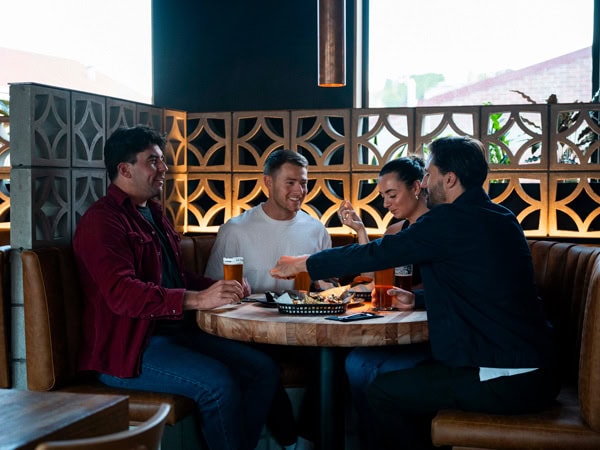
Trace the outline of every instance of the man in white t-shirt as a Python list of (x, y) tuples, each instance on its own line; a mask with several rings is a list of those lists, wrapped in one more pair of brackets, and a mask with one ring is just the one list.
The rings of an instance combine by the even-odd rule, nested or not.
[(307, 171), (308, 161), (299, 153), (289, 150), (276, 150), (267, 158), (264, 168), (264, 183), (268, 191), (268, 200), (231, 219), (220, 228), (205, 271), (205, 276), (215, 279), (223, 279), (223, 257), (243, 256), (244, 260), (244, 274), (253, 292), (278, 291), (294, 288), (294, 280), (279, 280), (271, 277), (269, 271), (282, 255), (297, 255), (310, 254), (331, 247), (331, 239), (324, 225), (319, 221), (300, 209), (307, 193)]
[[(294, 288), (294, 280), (282, 280), (272, 277), (269, 271), (282, 255), (298, 255), (311, 254), (331, 247), (331, 239), (325, 226), (318, 220), (300, 210), (307, 193), (308, 161), (300, 153), (289, 150), (275, 150), (266, 160), (263, 172), (265, 185), (268, 191), (268, 200), (231, 219), (220, 228), (205, 271), (205, 276), (215, 279), (223, 279), (223, 257), (243, 256), (244, 260), (243, 272), (253, 292), (278, 291)], [(310, 440), (314, 439), (313, 431), (314, 423), (308, 423), (299, 431), (293, 415), (291, 403), (284, 389), (281, 385), (276, 393), (272, 408), (267, 418), (267, 425), (276, 440), (285, 449), (310, 448)], [(315, 359), (308, 349), (291, 349), (287, 347), (278, 353), (277, 346), (261, 347), (277, 360), (284, 358), (302, 359), (309, 364)], [(312, 399), (310, 393), (300, 413), (300, 421), (311, 421), (310, 416), (315, 414), (308, 411), (305, 415), (302, 411), (312, 409), (307, 405)], [(322, 288), (329, 287), (321, 283)], [(308, 350), (299, 354), (300, 350)]]

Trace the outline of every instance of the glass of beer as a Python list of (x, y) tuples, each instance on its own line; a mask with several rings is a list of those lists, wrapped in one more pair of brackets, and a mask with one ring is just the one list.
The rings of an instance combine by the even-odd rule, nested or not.
[(374, 282), (377, 298), (377, 307), (373, 308), (376, 310), (393, 310), (392, 304), (393, 296), (388, 295), (387, 291), (394, 288), (394, 282), (395, 268), (391, 268), (374, 272)]
[(243, 285), (243, 257), (223, 257), (223, 264), (224, 280), (236, 280)]
[(299, 272), (295, 277), (294, 289), (298, 291), (304, 291), (309, 292), (310, 290), (311, 284), (311, 280), (308, 272)]
[(412, 283), (413, 265), (411, 264), (400, 266), (395, 268), (395, 286), (400, 287), (400, 288), (408, 291), (412, 291)]

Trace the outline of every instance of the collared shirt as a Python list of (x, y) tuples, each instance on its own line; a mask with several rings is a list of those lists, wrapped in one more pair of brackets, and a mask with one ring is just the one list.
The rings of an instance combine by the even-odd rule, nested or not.
[[(162, 286), (162, 249), (156, 230), (139, 212), (127, 194), (114, 185), (110, 185), (106, 196), (94, 203), (82, 217), (77, 226), (73, 241), (74, 252), (85, 297), (83, 308), (83, 334), (78, 363), (79, 369), (96, 371), (120, 377), (130, 377), (138, 374), (142, 354), (157, 319), (181, 320), (183, 316), (183, 304), (184, 288), (168, 289)], [(181, 278), (187, 288), (203, 289), (213, 284), (213, 280), (184, 272), (180, 246), (180, 238), (162, 212), (160, 205), (154, 201), (149, 201), (148, 205), (156, 222), (162, 227), (173, 252)]]
[(382, 269), (412, 263), (420, 265), (424, 290), (424, 302), (428, 315), (430, 341), (434, 358), (450, 366), (509, 368), (548, 367), (554, 365), (554, 348), (551, 329), (545, 321), (541, 302), (537, 296), (530, 251), (521, 227), (512, 212), (498, 204), (493, 203), (482, 188), (467, 190), (452, 203), (438, 205), (422, 216), (410, 227), (394, 235), (387, 235), (366, 245), (354, 245), (323, 251), (308, 258), (307, 267), (312, 278), (321, 278)]

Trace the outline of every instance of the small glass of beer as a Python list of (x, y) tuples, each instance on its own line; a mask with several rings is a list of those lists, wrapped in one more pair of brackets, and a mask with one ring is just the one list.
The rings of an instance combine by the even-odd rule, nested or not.
[(243, 257), (223, 257), (223, 264), (224, 280), (236, 280), (243, 285)]

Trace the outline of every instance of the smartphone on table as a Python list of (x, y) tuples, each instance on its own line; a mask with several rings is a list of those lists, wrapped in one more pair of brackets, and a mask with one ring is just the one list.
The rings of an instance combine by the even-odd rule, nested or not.
[(349, 322), (363, 320), (371, 319), (380, 317), (384, 316), (369, 312), (362, 312), (358, 313), (345, 316), (328, 316), (324, 319), (344, 322)]

